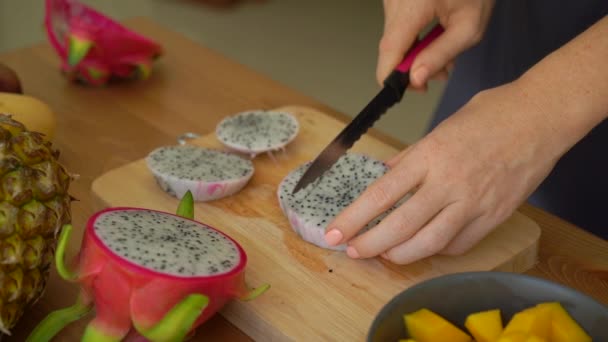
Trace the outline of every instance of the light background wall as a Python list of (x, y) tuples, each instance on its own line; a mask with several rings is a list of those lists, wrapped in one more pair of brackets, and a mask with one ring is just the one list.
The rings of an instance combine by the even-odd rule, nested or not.
[[(375, 80), (375, 71), (378, 42), (381, 36), (383, 21), (382, 4), (381, 0), (268, 0), (261, 2), (247, 2), (230, 8), (220, 9), (204, 5), (202, 0), (83, 0), (88, 4), (117, 19), (123, 19), (135, 16), (146, 16), (181, 33), (198, 42), (325, 103), (351, 116), (355, 115), (375, 94), (379, 88)], [(35, 44), (47, 40), (42, 25), (44, 10), (44, 0), (0, 0), (0, 52)], [(377, 124), (377, 128), (406, 143), (412, 143), (423, 135), (431, 113), (443, 88), (443, 83), (436, 82), (431, 85), (428, 94), (407, 93), (402, 103), (385, 115)]]

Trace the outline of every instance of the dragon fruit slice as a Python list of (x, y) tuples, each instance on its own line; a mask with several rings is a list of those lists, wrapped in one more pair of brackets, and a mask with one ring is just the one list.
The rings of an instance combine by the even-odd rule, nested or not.
[(261, 153), (274, 151), (282, 149), (297, 137), (299, 130), (299, 124), (296, 118), (287, 112), (254, 110), (242, 112), (226, 118), (219, 123), (216, 128), (216, 134), (221, 143), (230, 148), (239, 152), (251, 155), (252, 158)]
[(244, 272), (247, 261), (247, 255), (240, 245), (228, 236), (213, 228), (193, 220), (193, 196), (188, 192), (181, 201), (177, 215), (142, 208), (111, 208), (100, 211), (89, 219), (80, 252), (75, 262), (77, 266), (75, 271), (70, 270), (63, 260), (72, 227), (67, 225), (61, 234), (56, 256), (57, 271), (63, 278), (80, 283), (82, 290), (76, 304), (71, 307), (53, 312), (40, 323), (27, 339), (32, 342), (48, 341), (69, 323), (83, 316), (95, 306), (96, 317), (87, 325), (82, 341), (88, 342), (105, 341), (119, 341), (136, 331), (135, 340), (143, 338), (152, 341), (181, 341), (232, 299), (252, 300), (270, 287), (265, 285), (250, 291), (244, 282)]
[(229, 196), (239, 192), (249, 181), (254, 173), (254, 167), (252, 162), (235, 154), (220, 151), (191, 145), (180, 145), (176, 146), (164, 146), (156, 149), (149, 154), (146, 159), (148, 167), (154, 175), (157, 182), (162, 189), (175, 197), (180, 198), (188, 191), (192, 193), (195, 201), (210, 201)]
[(93, 85), (102, 85), (113, 79), (130, 79), (134, 78), (147, 79), (150, 74), (153, 61), (162, 54), (162, 47), (157, 43), (128, 29), (99, 12), (75, 0), (46, 0), (45, 25), (48, 39), (62, 60), (61, 69), (69, 78)]
[[(295, 186), (309, 166), (310, 162), (301, 165), (289, 173), (280, 183), (277, 192), (280, 207), (288, 219), (292, 228), (302, 239), (319, 247), (332, 250), (344, 251), (347, 245), (330, 246), (326, 244), (324, 237), (327, 226), (340, 212), (354, 201), (369, 185), (388, 171), (388, 167), (380, 161), (365, 155), (354, 153), (348, 153), (340, 158), (333, 166), (314, 182), (294, 194), (292, 192)], [(390, 208), (361, 230), (359, 234), (363, 233), (379, 223), (383, 218), (409, 197), (409, 194), (397, 204)]]

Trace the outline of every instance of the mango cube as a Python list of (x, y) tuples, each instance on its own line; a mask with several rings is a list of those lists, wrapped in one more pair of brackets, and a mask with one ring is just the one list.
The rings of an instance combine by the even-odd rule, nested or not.
[(499, 342), (527, 342), (529, 335), (523, 332), (519, 331), (512, 331), (507, 333), (505, 332), (496, 340), (494, 341)]
[(548, 303), (542, 303), (537, 305), (537, 307), (545, 308), (550, 311), (551, 315), (550, 334), (550, 338), (546, 339), (557, 342), (590, 342), (592, 339), (584, 330), (567, 312), (559, 302), (550, 302)]
[(430, 310), (424, 308), (415, 312), (404, 315), (404, 321), (409, 334), (411, 338), (418, 342), (439, 342), (443, 341), (458, 342), (468, 342), (472, 341), (471, 337), (450, 322)]
[(494, 310), (489, 310), (470, 314), (465, 321), (465, 326), (474, 338), (476, 342), (494, 342), (501, 334), (503, 329), (500, 310), (496, 309)]
[(525, 341), (526, 342), (548, 342), (548, 340), (542, 338), (534, 335), (531, 335), (530, 337), (529, 335)]
[(551, 309), (547, 307), (538, 306), (523, 310), (515, 314), (504, 329), (503, 334), (514, 332), (521, 332), (531, 336), (533, 335), (543, 339), (548, 339), (551, 331)]

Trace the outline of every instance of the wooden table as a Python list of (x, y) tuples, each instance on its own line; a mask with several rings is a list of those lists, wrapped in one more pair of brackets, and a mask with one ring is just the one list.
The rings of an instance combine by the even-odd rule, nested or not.
[[(58, 71), (58, 58), (46, 43), (0, 55), (0, 60), (16, 70), (23, 82), (25, 92), (48, 103), (57, 112), (58, 126), (55, 143), (61, 151), (63, 164), (81, 177), (71, 186), (71, 194), (80, 201), (73, 203), (73, 223), (78, 230), (73, 241), (79, 241), (82, 228), (88, 217), (97, 209), (90, 193), (91, 182), (106, 171), (140, 158), (152, 149), (162, 144), (175, 143), (177, 136), (188, 131), (204, 134), (212, 132), (216, 124), (225, 116), (239, 111), (256, 108), (273, 108), (293, 104), (309, 106), (344, 120), (348, 117), (317, 101), (234, 62), (180, 35), (143, 18), (127, 21), (127, 26), (157, 39), (166, 47), (166, 54), (155, 66), (152, 78), (148, 81), (116, 85), (106, 88), (90, 88), (68, 83)], [(535, 220), (542, 228), (539, 264), (526, 273), (562, 283), (582, 291), (608, 305), (608, 243), (552, 215), (526, 204), (521, 207), (521, 212)], [(31, 329), (50, 311), (73, 304), (77, 287), (60, 279), (53, 272), (44, 296), (33, 310), (29, 311), (14, 330), (13, 335), (8, 341), (23, 341)], [(250, 339), (220, 316), (216, 316), (199, 329), (197, 335), (213, 341), (242, 341)], [(62, 341), (78, 341), (86, 320), (69, 325), (56, 340)], [(372, 129), (371, 133), (396, 147), (405, 147), (401, 143)], [(74, 253), (78, 246), (74, 246), (69, 253)]]

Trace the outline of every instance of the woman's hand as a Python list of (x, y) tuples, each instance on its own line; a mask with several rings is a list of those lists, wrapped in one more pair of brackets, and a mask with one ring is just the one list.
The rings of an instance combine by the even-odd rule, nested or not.
[[(390, 171), (374, 183), (330, 224), (326, 238), (331, 246), (348, 242), (347, 254), (354, 258), (367, 258), (379, 255), (395, 263), (406, 264), (439, 253), (454, 255), (464, 253), (510, 216), (548, 174), (563, 151), (563, 145), (549, 143), (555, 140), (555, 133), (545, 122), (545, 113), (528, 100), (518, 83), (514, 83), (480, 93), (459, 111), (446, 120), (427, 136), (389, 161)], [(363, 227), (406, 195), (415, 191), (413, 195), (375, 227), (360, 235), (355, 236)]]
[[(444, 121), (425, 137), (389, 161), (390, 171), (371, 185), (357, 200), (338, 215), (328, 227), (326, 238), (329, 245), (348, 244), (347, 255), (356, 258), (366, 258), (381, 255), (394, 263), (405, 264), (436, 254), (460, 254), (467, 251), (510, 215), (538, 186), (551, 170), (559, 158), (600, 123), (608, 118), (608, 68), (603, 68), (608, 54), (608, 15), (577, 37), (543, 59), (514, 82), (479, 93), (457, 112)], [(409, 193), (414, 193), (411, 197), (374, 227), (362, 234), (356, 235), (363, 227)], [(398, 4), (450, 3), (458, 1), (402, 0)], [(422, 54), (415, 63), (420, 66)], [(448, 16), (448, 27), (452, 17)]]
[(432, 77), (445, 78), (452, 61), (456, 56), (479, 41), (483, 34), (491, 14), (494, 0), (384, 0), (384, 8), (385, 18), (384, 33), (379, 45), (379, 57), (376, 74), (380, 84), (400, 62), (419, 34), (436, 17), (445, 29), (444, 34), (420, 53), (416, 58), (411, 69), (411, 86), (416, 89), (426, 89), (426, 83)]

